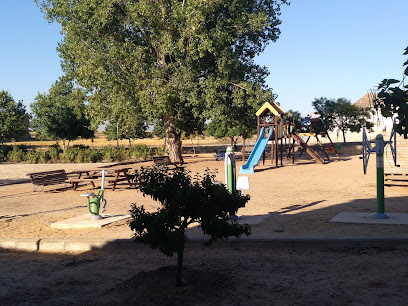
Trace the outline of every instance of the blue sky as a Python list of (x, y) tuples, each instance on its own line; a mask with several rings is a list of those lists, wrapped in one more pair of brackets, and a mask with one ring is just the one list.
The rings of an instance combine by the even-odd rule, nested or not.
[[(264, 53), (257, 58), (257, 63), (268, 67), (270, 74), (266, 82), (278, 96), (278, 100), (284, 110), (292, 109), (300, 111), (304, 115), (312, 111), (311, 103), (315, 97), (340, 98), (344, 97), (354, 102), (375, 86), (384, 78), (402, 78), (402, 65), (406, 58), (402, 54), (408, 43), (405, 18), (408, 11), (408, 0), (293, 0), (290, 6), (283, 7), (282, 14), (281, 36), (276, 43), (269, 44)], [(46, 92), (54, 81), (61, 75), (60, 59), (56, 50), (57, 43), (61, 40), (59, 24), (49, 24), (44, 18), (38, 7), (30, 0), (0, 0), (0, 89), (8, 90), (15, 100), (23, 100), (26, 106), (33, 102), (38, 92)]]

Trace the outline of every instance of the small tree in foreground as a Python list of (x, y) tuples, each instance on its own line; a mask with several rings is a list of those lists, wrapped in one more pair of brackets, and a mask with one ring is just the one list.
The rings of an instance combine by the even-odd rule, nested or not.
[(197, 222), (205, 234), (211, 236), (205, 244), (210, 245), (213, 241), (226, 239), (231, 236), (238, 238), (243, 234), (249, 236), (251, 228), (248, 224), (240, 225), (236, 221), (230, 220), (229, 216), (234, 215), (240, 207), (244, 207), (249, 199), (249, 195), (243, 196), (238, 190), (230, 194), (224, 185), (215, 183), (215, 173), (207, 170), (202, 177), (197, 174), (194, 179), (190, 176), (190, 172), (181, 167), (171, 170), (166, 167), (142, 168), (134, 173), (134, 180), (141, 183), (139, 188), (142, 193), (161, 203), (161, 207), (157, 211), (152, 213), (146, 212), (143, 206), (139, 207), (132, 203), (130, 228), (135, 231), (134, 238), (136, 242), (141, 242), (148, 245), (154, 249), (158, 249), (168, 256), (178, 253), (176, 281), (177, 286), (181, 286), (184, 248), (187, 238), (185, 231), (190, 224)]

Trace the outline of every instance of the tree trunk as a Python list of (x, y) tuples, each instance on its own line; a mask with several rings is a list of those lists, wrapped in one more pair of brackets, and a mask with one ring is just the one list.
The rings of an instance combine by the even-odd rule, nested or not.
[(181, 287), (183, 284), (182, 277), (183, 261), (184, 245), (182, 250), (177, 252), (178, 257), (177, 258), (177, 268), (176, 279), (176, 283), (177, 287)]
[(230, 136), (230, 143), (233, 148), (234, 145), (234, 136)]
[(174, 120), (172, 116), (168, 114), (164, 115), (165, 138), (166, 154), (168, 155), (170, 160), (172, 163), (183, 164), (182, 151), (182, 142), (174, 124)]
[(345, 132), (346, 131), (342, 130), (343, 138), (343, 142), (346, 143)]
[(193, 139), (194, 138), (190, 138), (193, 149), (193, 153), (195, 156), (196, 152), (194, 144)]
[(246, 139), (247, 138), (243, 137), (243, 141), (242, 154), (242, 161), (245, 162), (246, 145)]

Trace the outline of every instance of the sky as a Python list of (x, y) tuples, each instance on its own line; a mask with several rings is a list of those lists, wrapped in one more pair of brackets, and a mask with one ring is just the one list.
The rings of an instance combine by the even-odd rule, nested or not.
[[(282, 6), (280, 30), (281, 34), (278, 40), (269, 44), (261, 55), (256, 58), (257, 63), (268, 68), (270, 74), (267, 79), (267, 84), (278, 96), (277, 100), (285, 111), (290, 109), (298, 111), (305, 115), (313, 111), (312, 101), (319, 97), (348, 99), (353, 103), (377, 85), (384, 78), (402, 79), (403, 68), (402, 66), (408, 57), (401, 54), (408, 45), (408, 35), (404, 21), (408, 10), (408, 0), (292, 0), (291, 6)], [(28, 108), (38, 93), (45, 93), (61, 74), (60, 59), (56, 50), (57, 44), (62, 38), (59, 24), (48, 22), (32, 0), (0, 0), (0, 90), (7, 90), (15, 100), (22, 100)]]

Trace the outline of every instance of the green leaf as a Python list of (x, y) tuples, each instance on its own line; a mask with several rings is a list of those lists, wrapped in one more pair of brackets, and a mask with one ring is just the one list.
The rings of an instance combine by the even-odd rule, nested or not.
[(400, 83), (400, 81), (395, 79), (388, 79), (386, 83), (387, 86), (391, 86), (389, 85)]

